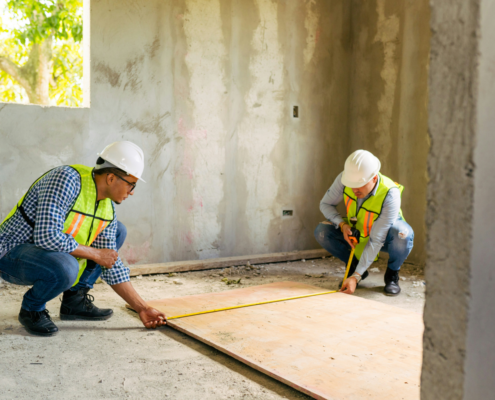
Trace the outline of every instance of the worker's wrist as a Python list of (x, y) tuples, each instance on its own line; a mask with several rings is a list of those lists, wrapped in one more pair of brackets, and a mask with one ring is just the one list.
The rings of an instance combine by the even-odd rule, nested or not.
[(339, 225), (340, 230), (342, 231), (343, 226), (347, 224), (346, 223), (345, 221), (342, 221)]
[(145, 311), (150, 308), (146, 303), (138, 303), (132, 308), (138, 313)]
[(359, 273), (355, 272), (351, 277), (355, 278), (358, 284), (362, 279), (362, 277)]

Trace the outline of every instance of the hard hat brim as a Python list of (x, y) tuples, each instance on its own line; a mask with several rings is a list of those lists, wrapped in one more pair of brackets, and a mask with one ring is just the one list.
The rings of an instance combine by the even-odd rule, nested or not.
[(379, 172), (379, 170), (378, 169), (371, 177), (371, 178), (366, 181), (357, 182), (349, 180), (348, 180), (344, 171), (341, 178), (341, 183), (345, 186), (354, 189), (360, 188), (364, 186), (370, 182)]
[(119, 165), (118, 161), (112, 160), (111, 157), (105, 156), (103, 156), (103, 158), (101, 153), (97, 153), (97, 155), (106, 161), (110, 163), (116, 167), (127, 173), (125, 174), (131, 175), (137, 178), (138, 180), (143, 182), (146, 183), (146, 181), (140, 177), (138, 177), (129, 173), (125, 168)]

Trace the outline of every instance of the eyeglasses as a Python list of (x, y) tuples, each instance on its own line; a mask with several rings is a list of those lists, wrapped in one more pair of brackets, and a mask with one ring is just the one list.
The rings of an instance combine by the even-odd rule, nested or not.
[(132, 183), (123, 178), (116, 174), (113, 174), (117, 177), (131, 186), (131, 188), (130, 192), (131, 194), (134, 190), (136, 186), (136, 183)]

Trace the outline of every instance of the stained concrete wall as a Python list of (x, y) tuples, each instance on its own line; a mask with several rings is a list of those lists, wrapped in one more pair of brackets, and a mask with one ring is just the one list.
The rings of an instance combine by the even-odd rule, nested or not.
[[(119, 218), (129, 227), (128, 240), (122, 252), (131, 263), (156, 262), (314, 248), (313, 229), (322, 218), (318, 206), (319, 200), (342, 167), (347, 151), (350, 55), (350, 3), (344, 0), (275, 1), (271, 0), (104, 0), (91, 2), (91, 107), (87, 109), (42, 108), (35, 106), (4, 105), (0, 115), (0, 133), (3, 137), (0, 210), (3, 217), (32, 181), (44, 171), (58, 164), (77, 163), (92, 164), (103, 146), (111, 141), (126, 139), (138, 143), (148, 156), (144, 176), (147, 184), (139, 183), (135, 195), (117, 209)], [(282, 217), (282, 209), (295, 210), (292, 218)], [(299, 105), (299, 119), (292, 118), (293, 105)]]
[(85, 138), (89, 128), (89, 109), (82, 109), (55, 107), (42, 108), (41, 106), (0, 103), (0, 136), (2, 143), (0, 147), (0, 163), (1, 167), (0, 178), (0, 207), (2, 219), (6, 216), (29, 187), (44, 172), (56, 166), (71, 163), (80, 163), (86, 160), (79, 150), (84, 147)]
[(415, 245), (408, 260), (422, 264), (425, 259), (425, 231), (426, 191), (427, 181), (426, 160), (428, 152), (427, 115), (427, 97), (428, 61), (430, 45), (429, 14), (428, 0), (415, 1), (375, 0), (369, 1), (353, 0), (352, 5), (352, 47), (348, 153), (361, 148), (368, 150), (375, 154), (382, 161), (382, 173), (399, 182), (405, 186), (402, 201), (402, 208), (406, 219), (415, 231)]
[[(89, 109), (42, 108), (35, 106), (1, 105), (0, 134), (7, 137), (3, 146), (0, 205), (0, 215), (5, 216), (23, 191), (44, 171), (60, 163), (93, 163), (98, 150), (111, 141), (125, 139), (138, 143), (147, 153), (146, 184), (139, 184), (135, 195), (118, 208), (118, 216), (129, 228), (129, 237), (122, 252), (131, 263), (157, 262), (313, 248), (317, 246), (311, 233), (322, 217), (317, 203), (342, 168), (347, 154), (358, 148), (369, 149), (382, 159), (384, 173), (406, 185), (403, 201), (404, 213), (416, 232), (416, 243), (410, 260), (420, 262), (424, 260), (425, 160), (428, 145), (426, 135), (426, 77), (429, 31), (427, 25), (429, 13), (426, 1), (397, 3), (389, 0), (360, 1), (177, 0), (91, 1), (91, 105)], [(294, 217), (282, 217), (283, 209), (294, 210)], [(293, 105), (299, 106), (299, 119), (292, 118)]]
[(495, 249), (493, 245), (495, 212), (491, 203), (495, 195), (495, 178), (493, 172), (494, 126), (495, 72), (493, 68), (495, 31), (492, 20), (495, 16), (495, 2), (491, 0), (458, 0), (447, 3), (439, 0), (432, 0), (432, 34), (429, 113), (429, 130), (431, 138), (431, 151), (428, 158), (429, 173), (427, 226), (428, 230), (424, 354), (421, 390), (423, 399), (491, 399), (495, 390), (495, 346), (493, 338), (495, 327), (495, 314), (492, 309), (495, 301), (493, 261), (495, 257)]
[[(130, 262), (142, 262), (192, 259), (310, 248), (316, 247), (311, 233), (319, 219), (318, 201), (341, 164), (347, 126), (347, 95), (349, 63), (349, 8), (345, 1), (284, 1), (260, 0), (134, 1), (109, 0), (92, 3), (92, 86), (90, 143), (104, 143), (123, 138), (138, 142), (148, 156), (145, 178), (149, 183), (140, 185), (133, 200), (119, 208), (120, 218), (131, 227), (128, 243), (123, 251)], [(292, 119), (292, 105), (299, 105), (300, 119)], [(292, 218), (282, 218), (283, 208), (295, 210)]]

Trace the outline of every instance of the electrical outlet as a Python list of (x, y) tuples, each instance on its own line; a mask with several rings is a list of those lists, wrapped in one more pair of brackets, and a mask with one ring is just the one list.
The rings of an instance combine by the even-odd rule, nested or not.
[(283, 210), (282, 213), (283, 216), (293, 216), (293, 210)]
[(298, 110), (298, 106), (293, 106), (293, 118), (298, 118), (299, 116)]

